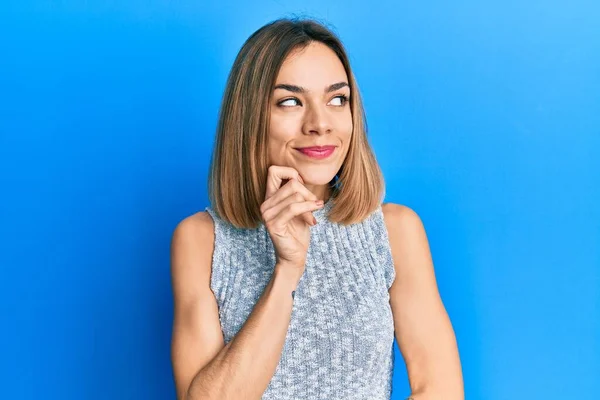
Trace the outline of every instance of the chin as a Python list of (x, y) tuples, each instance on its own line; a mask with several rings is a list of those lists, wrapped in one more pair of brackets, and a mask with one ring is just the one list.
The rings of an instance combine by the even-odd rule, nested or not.
[(304, 173), (301, 171), (299, 171), (302, 178), (305, 184), (316, 185), (327, 185), (335, 177), (335, 173), (331, 174), (316, 174)]
[(305, 184), (316, 185), (326, 185), (330, 183), (339, 171), (341, 167), (334, 163), (325, 164), (317, 165), (319, 164), (307, 165), (306, 164), (300, 165), (292, 165), (299, 173), (305, 183)]

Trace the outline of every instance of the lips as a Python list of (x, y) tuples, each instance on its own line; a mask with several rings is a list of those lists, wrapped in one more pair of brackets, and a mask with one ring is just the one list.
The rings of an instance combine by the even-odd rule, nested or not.
[(312, 146), (310, 147), (296, 148), (296, 150), (309, 157), (315, 159), (323, 159), (329, 157), (334, 151), (337, 146)]

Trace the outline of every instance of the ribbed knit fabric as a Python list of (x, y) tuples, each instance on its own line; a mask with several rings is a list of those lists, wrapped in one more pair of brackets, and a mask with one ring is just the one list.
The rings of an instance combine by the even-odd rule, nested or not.
[[(262, 400), (389, 400), (392, 388), (394, 328), (388, 290), (396, 276), (381, 206), (363, 221), (346, 227), (328, 220), (327, 215), (333, 204), (331, 198), (322, 209), (312, 212), (319, 224), (310, 228), (311, 236), (304, 273), (296, 289), (291, 319), (280, 360)], [(230, 342), (242, 327), (272, 276), (276, 260), (273, 244), (263, 223), (257, 229), (239, 229), (219, 218), (211, 207), (206, 207), (215, 224), (215, 239), (210, 286), (217, 300), (220, 321), (225, 343)]]

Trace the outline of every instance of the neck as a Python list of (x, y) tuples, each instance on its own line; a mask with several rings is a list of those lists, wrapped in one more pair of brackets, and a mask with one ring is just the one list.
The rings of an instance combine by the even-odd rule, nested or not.
[(322, 200), (326, 203), (329, 199), (332, 191), (329, 185), (317, 185), (305, 184), (306, 188), (318, 198), (316, 199)]

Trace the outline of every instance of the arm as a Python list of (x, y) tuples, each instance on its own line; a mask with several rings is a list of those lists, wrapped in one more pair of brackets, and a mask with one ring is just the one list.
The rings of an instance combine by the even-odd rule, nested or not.
[(214, 244), (214, 230), (212, 218), (204, 211), (182, 221), (174, 231), (171, 246), (171, 271), (174, 301), (174, 314), (171, 353), (177, 400), (216, 399), (260, 399), (271, 380), (280, 358), (291, 316), (293, 301), (291, 294), (297, 284), (297, 279), (287, 275), (287, 270), (276, 267), (273, 276), (243, 327), (226, 346), (221, 331), (216, 301), (209, 285)]
[(457, 344), (451, 323), (438, 291), (433, 265), (425, 230), (419, 217), (411, 208), (391, 203), (383, 206), (396, 273), (396, 278), (390, 289), (390, 302), (393, 314), (397, 342), (406, 364), (413, 400), (448, 399), (464, 400), (463, 380)]

